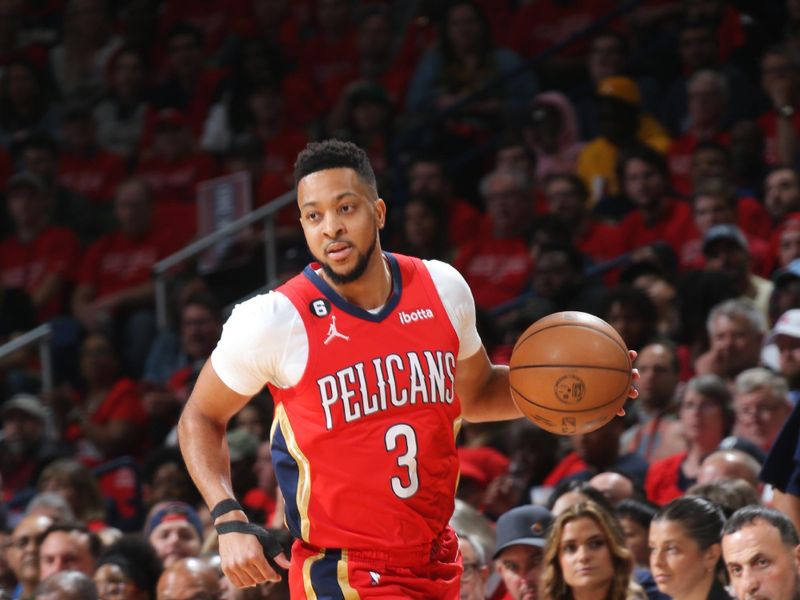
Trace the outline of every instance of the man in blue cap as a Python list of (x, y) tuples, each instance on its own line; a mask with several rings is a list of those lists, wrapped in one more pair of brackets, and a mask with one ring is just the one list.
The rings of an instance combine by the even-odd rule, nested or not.
[(496, 527), (496, 550), (494, 556), (498, 570), (506, 587), (507, 593), (503, 600), (536, 600), (538, 596), (538, 589), (547, 534), (554, 517), (548, 509), (539, 506), (527, 505), (511, 509), (499, 517)]

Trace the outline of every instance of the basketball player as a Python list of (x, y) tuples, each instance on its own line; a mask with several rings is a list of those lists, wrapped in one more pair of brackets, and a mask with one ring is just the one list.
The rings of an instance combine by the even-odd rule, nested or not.
[(387, 206), (377, 193), (374, 174), (365, 153), (353, 144), (333, 140), (309, 145), (297, 158), (295, 173), (300, 218), (309, 249), (317, 261), (281, 287), (237, 306), (226, 324), (219, 343), (201, 373), (179, 421), (179, 443), (193, 479), (211, 508), (220, 537), (219, 545), (223, 571), (238, 588), (279, 578), (259, 546), (259, 534), (279, 567), (290, 567), (284, 555), (249, 524), (233, 498), (224, 432), (228, 421), (266, 382), (275, 397), (275, 415), (271, 434), (273, 463), (285, 501), (286, 523), (294, 538), (289, 579), (292, 598), (458, 598), (461, 568), (457, 539), (447, 524), (453, 510), (458, 468), (455, 440), (462, 418), (473, 421), (513, 419), (522, 416), (510, 397), (507, 367), (491, 365), (476, 331), (473, 298), (464, 280), (450, 265), (382, 252), (378, 234), (385, 224)]

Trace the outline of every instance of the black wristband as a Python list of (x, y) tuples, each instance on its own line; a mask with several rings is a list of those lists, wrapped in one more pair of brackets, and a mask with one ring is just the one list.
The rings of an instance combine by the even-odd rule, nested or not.
[(210, 513), (213, 519), (215, 520), (221, 516), (230, 512), (237, 511), (243, 511), (241, 505), (234, 498), (228, 498), (219, 502), (211, 509)]
[[(265, 529), (257, 524), (235, 520), (221, 523), (214, 526), (219, 536), (228, 533), (242, 533), (256, 536), (264, 551), (268, 559), (272, 559), (284, 550), (276, 538)], [(270, 561), (274, 567), (274, 562)]]

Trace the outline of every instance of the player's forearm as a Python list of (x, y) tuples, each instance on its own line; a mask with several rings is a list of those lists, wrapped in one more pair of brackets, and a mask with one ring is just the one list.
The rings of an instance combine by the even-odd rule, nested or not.
[(225, 435), (225, 425), (210, 418), (197, 410), (190, 401), (185, 407), (178, 424), (178, 441), (186, 466), (197, 488), (210, 508), (223, 499), (234, 497), (231, 481), (229, 451)]
[(499, 421), (519, 418), (523, 416), (512, 399), (509, 386), (508, 367), (503, 365), (493, 365), (481, 387), (475, 391), (473, 399), (468, 403), (463, 413), (464, 418), (471, 422)]

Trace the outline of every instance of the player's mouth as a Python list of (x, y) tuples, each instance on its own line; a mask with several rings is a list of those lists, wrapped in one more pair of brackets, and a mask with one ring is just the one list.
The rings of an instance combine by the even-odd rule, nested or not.
[(327, 246), (325, 250), (326, 255), (335, 261), (341, 261), (346, 259), (352, 251), (352, 247), (349, 243), (341, 242), (333, 242)]

